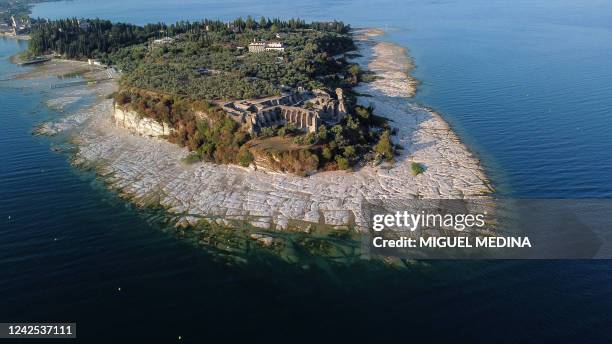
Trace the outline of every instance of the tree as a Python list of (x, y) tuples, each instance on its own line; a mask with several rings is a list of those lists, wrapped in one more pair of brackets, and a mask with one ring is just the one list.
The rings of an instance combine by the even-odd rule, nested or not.
[(252, 162), (254, 158), (252, 154), (245, 144), (243, 145), (238, 152), (237, 161), (240, 165), (244, 167), (248, 167)]
[(332, 132), (337, 136), (341, 135), (343, 131), (343, 129), (341, 125), (334, 125), (331, 129)]
[(344, 148), (344, 157), (346, 157), (348, 159), (353, 159), (356, 155), (356, 151), (354, 146), (348, 146)]
[(357, 116), (365, 120), (367, 120), (370, 118), (371, 112), (369, 108), (367, 108), (360, 106), (356, 106), (355, 109)]
[(262, 16), (260, 19), (259, 23), (259, 27), (261, 28), (265, 28), (267, 26), (267, 22), (266, 18)]
[(275, 135), (274, 129), (270, 127), (264, 127), (266, 128), (262, 128), (260, 132), (260, 136), (264, 138), (267, 137), (271, 137)]
[(349, 129), (356, 130), (359, 128), (359, 121), (355, 119), (352, 115), (348, 115), (350, 116), (347, 116), (347, 120), (346, 125)]
[(116, 103), (119, 105), (124, 105), (128, 103), (130, 103), (131, 100), (129, 95), (128, 94), (124, 92), (120, 92), (117, 96), (116, 99)]
[(327, 160), (331, 160), (333, 156), (333, 153), (329, 147), (325, 147), (324, 149), (323, 147), (322, 154), (323, 158), (325, 158)]
[(246, 28), (250, 29), (250, 30), (254, 29), (256, 24), (253, 18), (249, 15), (246, 20), (245, 24)]
[(390, 132), (386, 129), (381, 135), (379, 141), (374, 147), (374, 151), (378, 154), (384, 157), (386, 161), (390, 161), (394, 158), (393, 146), (390, 139)]
[(327, 128), (325, 125), (321, 125), (318, 130), (317, 134), (320, 141), (326, 141), (327, 139), (328, 133)]
[(336, 156), (336, 158), (335, 159), (339, 169), (344, 170), (348, 169), (350, 167), (348, 159), (345, 158), (341, 156)]
[(354, 64), (347, 69), (348, 74), (349, 72), (348, 78), (352, 84), (357, 84), (359, 80), (359, 78), (361, 71), (361, 70), (359, 66), (360, 65)]

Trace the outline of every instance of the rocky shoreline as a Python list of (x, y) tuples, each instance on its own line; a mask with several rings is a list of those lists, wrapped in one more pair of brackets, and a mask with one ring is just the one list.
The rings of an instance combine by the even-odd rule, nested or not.
[(16, 35), (13, 33), (8, 33), (2, 32), (1, 34), (0, 32), (0, 37), (2, 37), (19, 40), (30, 40), (31, 38), (29, 35), (25, 34)]
[[(371, 83), (360, 85), (356, 91), (369, 97), (360, 97), (363, 104), (374, 104), (378, 112), (393, 121), (392, 125), (399, 128), (395, 140), (404, 147), (402, 154), (392, 166), (366, 166), (352, 172), (337, 171), (320, 173), (307, 177), (248, 169), (230, 165), (218, 165), (211, 163), (183, 164), (182, 159), (188, 154), (187, 150), (161, 139), (137, 136), (114, 125), (111, 116), (113, 108), (112, 100), (103, 98), (115, 88), (102, 85), (89, 86), (101, 97), (94, 105), (71, 116), (79, 118), (74, 135), (79, 148), (74, 158), (75, 165), (94, 167), (111, 186), (141, 205), (160, 204), (182, 224), (195, 224), (204, 218), (228, 225), (233, 220), (245, 221), (256, 227), (268, 230), (292, 231), (308, 231), (311, 224), (344, 227), (348, 225), (366, 232), (369, 219), (364, 204), (372, 200), (395, 205), (403, 200), (418, 199), (483, 198), (491, 191), (484, 173), (477, 160), (436, 113), (410, 103), (409, 97), (415, 93), (417, 82), (409, 75), (412, 65), (403, 48), (390, 43), (373, 41), (379, 31), (366, 31), (358, 40), (361, 56), (356, 60), (377, 74), (378, 78)], [(421, 163), (427, 170), (414, 177), (410, 169), (411, 162)]]

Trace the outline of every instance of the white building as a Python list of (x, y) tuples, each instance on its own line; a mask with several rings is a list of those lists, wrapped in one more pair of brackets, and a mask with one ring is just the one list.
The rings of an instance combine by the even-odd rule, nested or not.
[(250, 43), (248, 47), (249, 52), (253, 53), (257, 53), (265, 51), (266, 47), (266, 43), (264, 42), (252, 42), (254, 43)]
[(157, 39), (153, 40), (153, 44), (157, 45), (161, 45), (170, 44), (174, 42), (174, 38), (168, 37), (163, 37), (165, 38)]
[(248, 48), (250, 53), (257, 53), (267, 51), (284, 52), (285, 49), (282, 43), (278, 42), (252, 42), (254, 43), (250, 43)]
[(284, 52), (284, 48), (285, 49), (282, 43), (278, 42), (271, 42), (266, 44), (266, 51), (275, 51)]
[(100, 61), (93, 59), (88, 59), (88, 63), (89, 65), (100, 66), (105, 66)]
[(23, 33), (27, 31), (28, 27), (27, 23), (26, 23), (19, 18), (20, 17), (11, 16), (13, 29), (14, 33), (17, 34)]

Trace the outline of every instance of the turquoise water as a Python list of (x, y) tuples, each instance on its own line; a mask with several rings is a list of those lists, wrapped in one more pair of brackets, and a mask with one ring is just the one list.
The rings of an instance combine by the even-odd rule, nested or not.
[[(167, 343), (183, 336), (185, 343), (242, 338), (248, 340), (376, 340), (482, 342), (484, 338), (503, 343), (602, 342), (612, 319), (612, 268), (607, 261), (518, 262), (440, 262), (421, 264), (407, 271), (384, 270), (370, 265), (343, 267), (316, 265), (306, 269), (268, 259), (242, 267), (230, 266), (168, 233), (159, 213), (135, 209), (105, 189), (92, 175), (69, 166), (70, 149), (62, 139), (31, 136), (32, 129), (40, 122), (64, 115), (43, 105), (51, 95), (47, 82), (0, 82), (0, 272), (0, 321), (78, 321), (78, 334), (83, 342), (119, 342), (142, 336)], [(415, 101), (438, 109), (479, 156), (501, 193), (526, 197), (609, 197), (612, 193), (612, 137), (608, 134), (612, 119), (611, 3), (603, 1), (511, 1), (461, 1), (403, 2), (329, 1), (221, 2), (183, 1), (181, 6), (169, 1), (77, 1), (43, 4), (34, 8), (34, 17), (101, 17), (138, 23), (208, 17), (226, 19), (241, 15), (299, 16), (308, 19), (342, 19), (356, 26), (386, 27), (389, 39), (410, 48), (417, 66), (414, 74), (423, 82)], [(24, 48), (23, 43), (0, 39), (0, 80), (22, 69), (8, 63), (8, 57)]]

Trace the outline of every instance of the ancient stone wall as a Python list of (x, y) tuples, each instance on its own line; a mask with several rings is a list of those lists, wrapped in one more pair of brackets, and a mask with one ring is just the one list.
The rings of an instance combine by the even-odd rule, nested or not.
[(322, 123), (335, 124), (344, 118), (346, 110), (342, 91), (339, 87), (336, 91), (337, 99), (333, 98), (327, 91), (317, 89), (310, 91), (303, 90), (280, 96), (256, 100), (243, 100), (221, 104), (222, 108), (236, 121), (242, 125), (246, 125), (251, 133), (259, 131), (263, 128), (293, 123), (298, 129), (314, 133)]
[(289, 123), (293, 124), (296, 128), (309, 132), (315, 132), (317, 127), (320, 125), (320, 118), (316, 112), (302, 108), (282, 105), (278, 105), (260, 111), (252, 116), (252, 125), (257, 128), (261, 129), (262, 128), (280, 125), (284, 125)]

